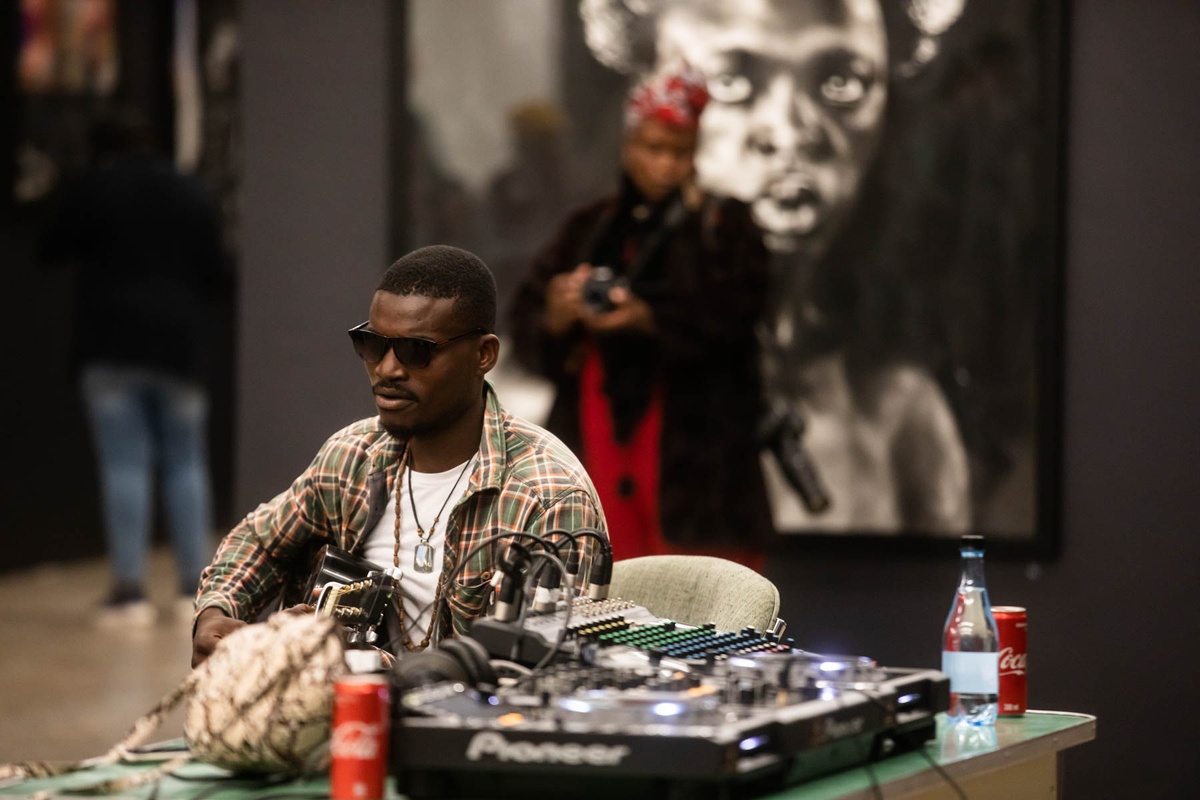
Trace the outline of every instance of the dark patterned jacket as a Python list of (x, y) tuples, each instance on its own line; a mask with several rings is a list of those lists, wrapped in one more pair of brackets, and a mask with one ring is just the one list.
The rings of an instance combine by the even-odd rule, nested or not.
[[(660, 516), (663, 536), (675, 544), (762, 546), (774, 532), (754, 432), (763, 412), (756, 328), (765, 304), (767, 252), (747, 206), (736, 200), (707, 198), (695, 208), (678, 206), (682, 214), (661, 241), (654, 256), (632, 280), (631, 290), (652, 306), (657, 330), (654, 336), (623, 334), (600, 342), (618, 432), (623, 428), (622, 413), (639, 417), (650, 388), (657, 381), (663, 391), (663, 426), (661, 446)], [(516, 359), (527, 368), (553, 381), (557, 391), (546, 427), (581, 454), (578, 371), (587, 337), (581, 326), (560, 338), (550, 337), (542, 327), (547, 283), (554, 275), (574, 269), (581, 261), (598, 265), (604, 258), (606, 232), (620, 226), (632, 207), (627, 190), (572, 212), (538, 256), (515, 296), (509, 317)], [(626, 222), (625, 233), (637, 222)]]

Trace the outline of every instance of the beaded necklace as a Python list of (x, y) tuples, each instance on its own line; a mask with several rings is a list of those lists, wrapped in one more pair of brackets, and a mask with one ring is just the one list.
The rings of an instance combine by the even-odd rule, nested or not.
[[(450, 498), (454, 495), (463, 476), (474, 461), (473, 456), (467, 462), (431, 525), (429, 533), (425, 533), (417, 517), (411, 474), (409, 478), (409, 490), (410, 502), (420, 541), (414, 553), (414, 570), (425, 573), (433, 572), (433, 549), (429, 542)], [(433, 598), (433, 611), (428, 627), (422, 640), (414, 644), (409, 636), (403, 600), (396, 598), (403, 646), (412, 653), (427, 648), (438, 625), (445, 587), (445, 570), (439, 577)], [(394, 484), (395, 496), (395, 509), (393, 566), (399, 567), (399, 561), (402, 497), (402, 482), (405, 469), (410, 465), (410, 450), (407, 445), (398, 465)]]

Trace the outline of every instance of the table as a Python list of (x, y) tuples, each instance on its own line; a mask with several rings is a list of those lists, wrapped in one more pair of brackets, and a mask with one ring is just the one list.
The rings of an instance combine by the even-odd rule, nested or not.
[[(944, 715), (939, 715), (937, 736), (921, 751), (897, 755), (868, 766), (849, 769), (791, 787), (768, 797), (778, 800), (872, 800), (882, 797), (892, 800), (940, 800), (959, 797), (944, 775), (948, 776), (972, 800), (1009, 800), (1015, 797), (1031, 800), (1060, 797), (1063, 783), (1062, 751), (1095, 738), (1097, 720), (1091, 715), (1048, 711), (1030, 711), (1022, 717), (1001, 717), (994, 728), (966, 729), (947, 726)], [(206, 800), (245, 800), (276, 795), (317, 797), (328, 796), (328, 779), (294, 781), (272, 787), (257, 781), (230, 780), (226, 771), (205, 764), (188, 764), (176, 776), (163, 779), (155, 795), (158, 800), (191, 800), (201, 795)], [(0, 787), (0, 795), (27, 795), (44, 790), (53, 796), (106, 779), (148, 769), (148, 764), (122, 764), (94, 768), (62, 777)], [(151, 798), (153, 787), (143, 786), (123, 792), (122, 797)]]
[[(926, 745), (925, 753), (972, 800), (1032, 800), (1061, 797), (1063, 782), (1063, 750), (1093, 740), (1096, 734), (1096, 717), (1084, 714), (1032, 710), (1022, 717), (1000, 717), (994, 728), (953, 728), (947, 725), (945, 715), (939, 715), (937, 737)], [(940, 800), (960, 797), (920, 751), (887, 758), (869, 766), (850, 769), (792, 787), (770, 797), (791, 800), (874, 800), (880, 796), (893, 800)]]

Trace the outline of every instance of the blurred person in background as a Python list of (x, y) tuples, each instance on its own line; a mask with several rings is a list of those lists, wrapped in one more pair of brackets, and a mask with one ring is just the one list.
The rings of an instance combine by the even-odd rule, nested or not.
[(626, 99), (619, 191), (573, 211), (535, 258), (509, 312), (516, 357), (525, 367), (555, 384), (555, 398), (546, 426), (579, 453), (594, 482), (606, 514), (615, 559), (680, 552), (724, 556), (760, 570), (773, 531), (754, 430), (762, 411), (755, 324), (764, 311), (767, 251), (745, 203), (701, 192), (693, 181), (698, 126), (708, 97), (703, 76), (685, 64), (667, 68), (632, 89)]
[(206, 383), (214, 368), (218, 301), (233, 289), (232, 263), (223, 249), (219, 210), (214, 198), (197, 179), (179, 173), (168, 159), (156, 151), (149, 122), (135, 110), (119, 108), (98, 116), (91, 129), (91, 166), (62, 185), (40, 240), (40, 256), (45, 262), (73, 264), (77, 272), (69, 319), (59, 321), (72, 327), (72, 367), (78, 375), (98, 469), (104, 528), (113, 586), (99, 611), (99, 622), (105, 626), (147, 625), (157, 614), (145, 591), (147, 556), (153, 527), (156, 489), (160, 489), (178, 574), (178, 615), (188, 617), (201, 572), (212, 553), (213, 513), (207, 446), (209, 395)]

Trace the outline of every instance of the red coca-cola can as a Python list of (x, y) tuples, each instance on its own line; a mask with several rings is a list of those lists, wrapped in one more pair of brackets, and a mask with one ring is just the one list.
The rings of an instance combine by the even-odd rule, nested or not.
[(1027, 707), (1027, 614), (1025, 608), (1010, 606), (995, 606), (992, 610), (997, 624), (999, 651), (999, 687), (998, 710), (1000, 715), (1023, 715)]
[(330, 750), (330, 797), (334, 800), (382, 800), (387, 770), (390, 711), (390, 696), (387, 678), (381, 674), (355, 674), (343, 678), (335, 683)]

